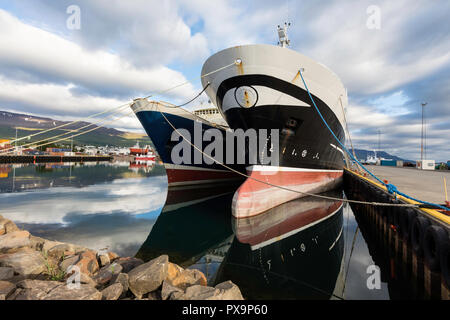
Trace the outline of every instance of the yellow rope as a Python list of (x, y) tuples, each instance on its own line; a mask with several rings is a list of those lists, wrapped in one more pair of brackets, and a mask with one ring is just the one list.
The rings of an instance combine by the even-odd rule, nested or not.
[(445, 198), (446, 203), (448, 201), (447, 190), (446, 179), (447, 178), (443, 177), (444, 183)]
[(331, 197), (317, 194), (299, 191), (288, 188), (270, 183), (250, 176), (232, 168), (229, 166), (215, 159), (211, 156), (205, 153), (195, 145), (177, 130), (173, 124), (169, 121), (165, 115), (159, 108), (158, 104), (156, 104), (158, 110), (165, 120), (179, 136), (180, 136), (194, 148), (201, 153), (218, 164), (231, 171), (246, 178), (277, 188), (288, 191), (300, 194), (334, 201), (339, 201), (351, 203), (366, 204), (377, 206), (386, 206), (409, 207), (418, 207), (414, 204), (398, 204), (390, 203), (368, 202), (362, 201)]

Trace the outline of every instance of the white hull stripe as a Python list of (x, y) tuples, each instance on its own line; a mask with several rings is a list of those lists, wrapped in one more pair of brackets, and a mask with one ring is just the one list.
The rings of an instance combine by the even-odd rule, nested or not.
[(343, 230), (343, 226), (342, 226), (340, 231), (337, 237), (330, 247), (329, 246), (329, 251), (331, 251), (336, 244), (340, 238), (342, 234)]
[(203, 184), (211, 184), (219, 182), (224, 182), (237, 181), (241, 180), (238, 176), (238, 178), (222, 178), (224, 179), (219, 178), (206, 180), (190, 180), (167, 183), (169, 187), (178, 186), (185, 186)]
[(187, 165), (180, 165), (164, 163), (164, 165), (166, 169), (177, 170), (187, 170), (202, 171), (221, 172), (231, 172), (230, 170), (226, 169), (222, 170), (218, 169), (214, 169), (208, 168), (198, 167)]
[(214, 195), (212, 196), (194, 200), (190, 201), (182, 202), (183, 203), (170, 204), (165, 206), (163, 211), (161, 212), (165, 213), (179, 209), (187, 206), (191, 206), (195, 204), (207, 201), (227, 194), (228, 193), (222, 193), (220, 194)]
[(270, 166), (265, 166), (256, 165), (252, 166), (246, 167), (247, 171), (251, 171), (249, 172), (256, 171), (267, 172), (271, 171), (294, 172), (343, 172), (343, 170), (320, 169), (299, 168), (291, 167)]
[(301, 231), (311, 227), (329, 218), (337, 213), (342, 208), (343, 204), (341, 204), (339, 208), (333, 212), (326, 216), (307, 225), (303, 226), (300, 228), (296, 229), (277, 237), (268, 240), (260, 243), (251, 247), (252, 252), (253, 251), (261, 248), (289, 237)]
[(330, 144), (333, 148), (337, 150), (344, 155), (344, 151), (339, 147), (335, 145), (330, 143)]

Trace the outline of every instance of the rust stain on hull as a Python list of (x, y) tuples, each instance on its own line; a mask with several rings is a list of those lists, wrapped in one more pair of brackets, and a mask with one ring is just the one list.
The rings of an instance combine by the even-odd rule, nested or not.
[(237, 64), (237, 67), (239, 75), (243, 75), (244, 73), (243, 64), (242, 62), (239, 64)]

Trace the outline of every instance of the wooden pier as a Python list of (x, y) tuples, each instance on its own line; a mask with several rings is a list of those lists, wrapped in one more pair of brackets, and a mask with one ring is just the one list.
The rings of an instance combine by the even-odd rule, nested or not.
[[(426, 208), (420, 208), (385, 206), (376, 206), (368, 204), (360, 204), (350, 203), (359, 227), (368, 244), (371, 255), (376, 263), (388, 263), (383, 270), (390, 270), (381, 279), (389, 283), (410, 282), (411, 296), (402, 298), (425, 298), (450, 300), (450, 212)], [(402, 170), (412, 170), (414, 169), (369, 167), (377, 176), (394, 184), (403, 192), (425, 201), (442, 203), (443, 193), (440, 202), (437, 195), (431, 199), (423, 197), (436, 187), (427, 184), (438, 181), (436, 173), (416, 170), (422, 179), (417, 180), (416, 171), (409, 176)], [(395, 196), (388, 193), (385, 187), (361, 173), (345, 169), (344, 174), (344, 185), (347, 198), (354, 200), (399, 204), (419, 204), (401, 196)]]
[(111, 161), (113, 157), (109, 156), (61, 156), (39, 155), (34, 156), (30, 155), (2, 155), (0, 158), (0, 163), (6, 164), (17, 163), (44, 163), (55, 162), (53, 163), (62, 162), (90, 162)]
[(443, 204), (445, 200), (443, 178), (446, 178), (446, 181), (450, 182), (450, 170), (421, 170), (411, 167), (394, 167), (369, 165), (365, 167), (382, 180), (387, 180), (391, 183), (397, 186), (398, 189), (412, 197), (434, 203)]

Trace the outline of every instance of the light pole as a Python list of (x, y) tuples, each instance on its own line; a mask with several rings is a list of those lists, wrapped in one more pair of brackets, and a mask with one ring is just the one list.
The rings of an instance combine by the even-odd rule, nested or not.
[(382, 131), (378, 130), (378, 154), (379, 152), (378, 156), (380, 160), (381, 159), (380, 156), (380, 150), (381, 152), (380, 145), (380, 138), (381, 132)]
[(17, 155), (18, 153), (17, 144), (17, 140), (18, 130), (16, 126), (15, 130), (16, 128), (15, 137), (15, 149), (14, 147), (15, 151), (14, 154)]
[(424, 148), (423, 149), (424, 145), (424, 108), (427, 104), (427, 102), (423, 102), (425, 103), (421, 103), (422, 107), (422, 120), (421, 137), (421, 167), (423, 168), (423, 158), (424, 152), (423, 154)]

